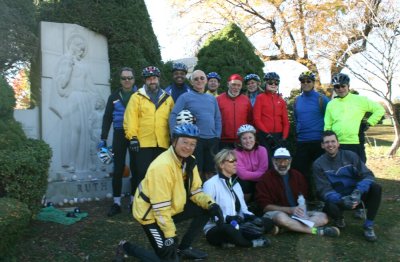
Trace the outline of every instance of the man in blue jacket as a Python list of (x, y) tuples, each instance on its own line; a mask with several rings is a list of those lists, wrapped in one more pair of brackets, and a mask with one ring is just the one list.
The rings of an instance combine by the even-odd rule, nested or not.
[(183, 94), (190, 91), (190, 86), (185, 83), (188, 70), (187, 66), (183, 63), (177, 62), (178, 63), (173, 63), (172, 69), (173, 83), (167, 87), (166, 86), (165, 90), (173, 99), (174, 103), (176, 103), (177, 99)]
[(381, 186), (376, 183), (374, 175), (365, 165), (357, 154), (349, 150), (345, 150), (339, 149), (339, 143), (336, 133), (332, 131), (324, 131), (322, 138), (322, 147), (326, 152), (313, 163), (313, 175), (315, 179), (318, 194), (325, 203), (324, 212), (334, 219), (337, 227), (342, 228), (346, 227), (343, 215), (343, 210), (353, 210), (361, 206), (367, 209), (364, 225), (364, 236), (367, 240), (372, 242), (378, 240), (374, 230), (374, 220), (380, 205), (382, 191)]
[[(131, 96), (138, 89), (134, 85), (135, 81), (133, 68), (123, 67), (120, 71), (120, 79), (121, 87), (109, 96), (103, 118), (101, 137), (101, 141), (98, 145), (98, 149), (108, 146), (106, 142), (111, 125), (112, 123), (114, 128), (113, 137), (112, 148), (114, 155), (114, 170), (112, 179), (113, 197), (114, 202), (107, 214), (110, 217), (115, 215), (121, 213), (121, 200), (122, 178), (125, 166), (126, 151), (127, 151), (130, 142), (125, 137), (123, 126), (124, 113), (129, 100)], [(130, 170), (133, 171), (133, 156), (130, 152)], [(132, 187), (132, 195), (135, 189)]]
[(312, 174), (311, 167), (313, 162), (324, 153), (324, 152), (320, 145), (320, 142), (324, 127), (324, 120), (325, 110), (329, 99), (324, 95), (315, 91), (315, 83), (316, 75), (311, 71), (306, 71), (300, 74), (299, 79), (301, 86), (301, 95), (297, 96), (293, 106), (294, 118), (296, 126), (296, 153), (293, 160), (293, 168), (299, 171), (306, 177), (309, 188), (309, 199), (315, 199), (315, 187), (312, 178)]

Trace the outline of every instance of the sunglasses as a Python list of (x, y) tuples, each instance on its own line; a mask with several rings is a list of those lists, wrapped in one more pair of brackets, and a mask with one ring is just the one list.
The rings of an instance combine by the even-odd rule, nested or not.
[(195, 81), (203, 80), (207, 79), (203, 76), (199, 77), (196, 77), (192, 79)]
[(334, 85), (334, 89), (346, 88), (348, 86), (346, 85)]
[(270, 85), (274, 85), (278, 86), (280, 82), (278, 81), (267, 81), (267, 84)]
[(299, 81), (303, 84), (306, 83), (312, 83), (312, 81), (310, 80), (303, 80)]
[(224, 161), (230, 162), (228, 163), (233, 163), (237, 162), (237, 159), (227, 159)]
[(133, 80), (133, 77), (131, 76), (126, 77), (122, 76), (121, 75), (120, 79), (125, 81), (126, 80)]

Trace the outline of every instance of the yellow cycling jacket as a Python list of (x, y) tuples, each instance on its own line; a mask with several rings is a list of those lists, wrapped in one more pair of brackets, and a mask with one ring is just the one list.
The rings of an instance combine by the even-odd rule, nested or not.
[[(166, 238), (172, 237), (176, 236), (176, 228), (172, 216), (182, 212), (188, 197), (196, 204), (206, 210), (210, 204), (214, 203), (211, 197), (202, 191), (202, 183), (197, 168), (194, 164), (192, 179), (189, 184), (190, 186), (190, 192), (186, 192), (184, 184), (187, 177), (181, 162), (177, 157), (172, 146), (170, 148), (155, 159), (151, 164), (148, 169), (145, 177), (140, 184), (135, 194), (132, 213), (135, 219), (142, 225), (157, 223), (163, 232)], [(192, 163), (194, 163), (194, 157), (189, 157)]]
[(126, 138), (130, 141), (134, 136), (140, 141), (140, 147), (157, 147), (168, 148), (169, 144), (169, 132), (168, 119), (174, 105), (172, 98), (167, 93), (162, 90), (162, 93), (159, 98), (158, 103), (158, 107), (152, 102), (146, 93), (144, 87), (142, 87), (133, 95), (131, 97), (125, 111), (123, 124)]
[(339, 142), (342, 144), (359, 144), (359, 130), (361, 122), (366, 112), (371, 112), (372, 114), (367, 121), (371, 126), (375, 125), (381, 119), (385, 112), (384, 108), (378, 103), (371, 100), (366, 97), (349, 93), (343, 98), (336, 98), (330, 101), (327, 105), (324, 121), (324, 130), (332, 130), (337, 134)]

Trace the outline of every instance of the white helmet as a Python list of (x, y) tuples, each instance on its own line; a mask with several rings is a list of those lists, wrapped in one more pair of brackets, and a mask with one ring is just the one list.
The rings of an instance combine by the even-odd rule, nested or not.
[(239, 137), (244, 133), (245, 133), (249, 132), (254, 134), (256, 133), (256, 129), (253, 126), (248, 124), (243, 124), (245, 125), (240, 126), (237, 131), (237, 136)]
[(110, 148), (102, 147), (97, 153), (97, 155), (101, 162), (108, 165), (109, 163), (110, 165), (113, 161), (113, 154)]
[(191, 112), (188, 110), (185, 109), (183, 110), (177, 114), (176, 121), (176, 125), (180, 125), (186, 123), (194, 124), (195, 123), (195, 119)]

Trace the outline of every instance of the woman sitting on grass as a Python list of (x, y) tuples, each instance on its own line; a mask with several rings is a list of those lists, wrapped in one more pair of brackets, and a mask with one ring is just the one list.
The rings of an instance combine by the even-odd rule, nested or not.
[(266, 247), (270, 245), (270, 241), (261, 235), (266, 232), (274, 228), (272, 220), (259, 218), (249, 211), (244, 199), (243, 192), (236, 178), (236, 165), (237, 161), (235, 151), (230, 149), (223, 149), (214, 157), (218, 173), (204, 183), (203, 190), (206, 194), (210, 195), (221, 208), (224, 216), (224, 223), (218, 225), (213, 221), (209, 221), (204, 228), (207, 240), (211, 245), (220, 246), (227, 246), (232, 245), (244, 247)]

